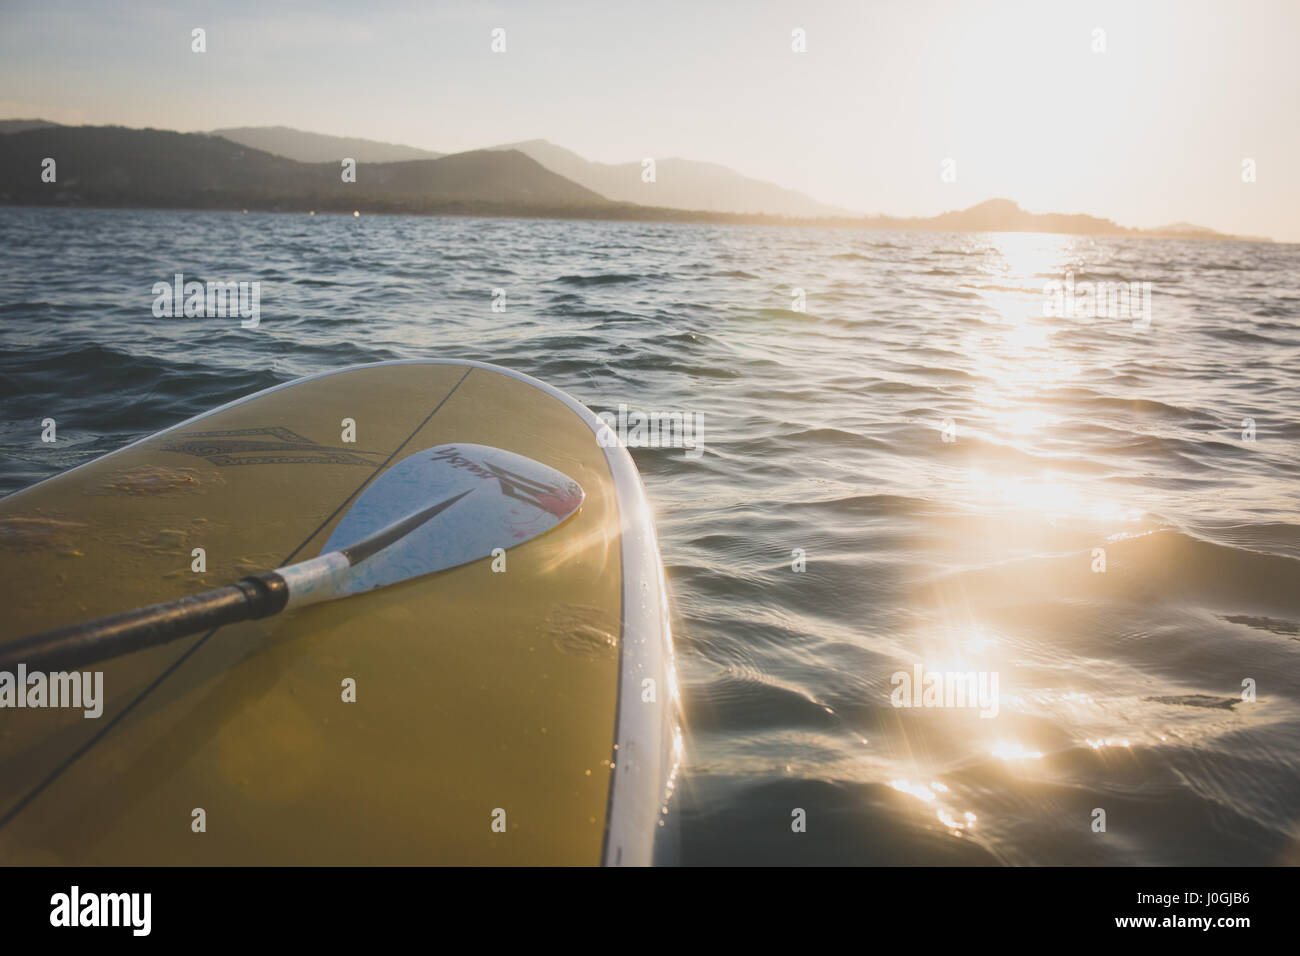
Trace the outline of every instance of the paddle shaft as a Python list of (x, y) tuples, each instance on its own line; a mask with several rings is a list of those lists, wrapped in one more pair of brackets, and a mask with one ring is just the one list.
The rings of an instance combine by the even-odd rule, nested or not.
[(228, 624), (269, 616), (283, 610), (288, 598), (288, 588), (284, 579), (274, 570), (242, 579), (235, 584), (102, 618), (28, 636), (0, 645), (0, 670), (13, 670), (20, 662), (33, 672), (74, 669)]

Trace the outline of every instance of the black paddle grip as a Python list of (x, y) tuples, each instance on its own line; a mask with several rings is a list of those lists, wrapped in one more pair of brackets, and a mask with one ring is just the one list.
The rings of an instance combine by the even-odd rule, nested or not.
[(288, 588), (283, 578), (273, 571), (244, 578), (232, 585), (106, 617), (28, 636), (0, 645), (0, 670), (12, 670), (22, 662), (30, 672), (73, 669), (239, 621), (262, 618), (282, 610), (288, 600)]

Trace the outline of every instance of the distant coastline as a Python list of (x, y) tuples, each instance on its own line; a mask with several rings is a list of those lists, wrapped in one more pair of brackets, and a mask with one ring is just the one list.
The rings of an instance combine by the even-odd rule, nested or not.
[[(1270, 238), (1229, 235), (1187, 224), (1147, 230), (1124, 227), (1110, 220), (1081, 214), (1030, 213), (1004, 198), (930, 217), (826, 215), (804, 216), (673, 208), (612, 200), (547, 168), (518, 148), (499, 148), (393, 162), (359, 162), (356, 182), (341, 181), (339, 162), (301, 162), (214, 135), (116, 127), (67, 127), (36, 120), (0, 121), (0, 205), (22, 206), (270, 212), (292, 214), (419, 215), (840, 228), (885, 231), (1040, 233), (1101, 237), (1194, 239), (1273, 243)], [(49, 158), (55, 161), (52, 172), (45, 173)]]
[(446, 217), (637, 222), (676, 224), (701, 224), (854, 229), (872, 231), (909, 231), (947, 233), (1013, 233), (1088, 236), (1104, 238), (1167, 239), (1277, 244), (1269, 237), (1238, 236), (1208, 231), (1190, 233), (1118, 228), (1107, 232), (1072, 232), (1062, 229), (950, 227), (922, 225), (926, 220), (894, 219), (890, 217), (838, 217), (816, 218), (784, 217), (764, 214), (712, 213), (625, 204), (587, 208), (575, 207), (516, 206), (488, 202), (432, 204), (410, 209), (400, 205), (362, 204), (352, 208), (277, 204), (268, 205), (254, 201), (247, 205), (231, 204), (192, 205), (121, 203), (11, 202), (0, 192), (0, 206), (11, 208), (99, 209), (213, 212), (238, 212), (285, 215), (391, 216), (396, 215)]

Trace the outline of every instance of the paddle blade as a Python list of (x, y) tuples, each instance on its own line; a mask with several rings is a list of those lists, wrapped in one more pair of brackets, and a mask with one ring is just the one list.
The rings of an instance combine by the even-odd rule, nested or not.
[[(387, 470), (364, 491), (327, 541), (321, 554), (361, 545), (385, 529), (422, 512), (431, 511), (435, 514), (396, 540), (358, 561), (330, 589), (337, 595), (354, 594), (482, 559), (498, 548), (510, 549), (552, 529), (578, 511), (586, 495), (574, 479), (537, 461), (493, 447), (460, 443), (436, 446), (413, 454)], [(432, 506), (448, 502), (441, 510)]]

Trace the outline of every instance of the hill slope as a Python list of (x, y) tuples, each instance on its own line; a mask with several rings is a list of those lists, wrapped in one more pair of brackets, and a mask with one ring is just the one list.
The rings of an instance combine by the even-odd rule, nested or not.
[(1063, 233), (1085, 235), (1125, 235), (1137, 232), (1118, 225), (1110, 220), (1079, 214), (1041, 214), (1029, 213), (1009, 199), (991, 199), (964, 210), (944, 213), (926, 220), (929, 228), (954, 231), (1029, 232)]
[(358, 138), (334, 136), (303, 131), (283, 126), (269, 127), (244, 127), (214, 130), (210, 134), (268, 153), (306, 163), (340, 162), (346, 156), (360, 163), (386, 163), (439, 158), (445, 154), (403, 145)]
[[(1084, 214), (1033, 213), (1023, 210), (1013, 201), (1001, 198), (988, 200), (963, 210), (951, 211), (929, 218), (903, 219), (887, 217), (874, 217), (867, 221), (875, 228), (964, 232), (1035, 232), (1074, 235), (1152, 238), (1231, 239), (1248, 237), (1233, 237), (1207, 228), (1185, 224), (1157, 229), (1145, 230), (1121, 226), (1111, 220)], [(1249, 241), (1271, 241), (1253, 239)]]
[(807, 217), (848, 216), (854, 213), (820, 203), (797, 191), (747, 177), (719, 164), (675, 158), (656, 160), (656, 182), (643, 183), (641, 162), (614, 164), (593, 162), (545, 140), (534, 140), (493, 147), (499, 150), (517, 150), (528, 155), (547, 168), (614, 201), (678, 209), (733, 213), (762, 213), (772, 215)]
[(5, 134), (24, 131), (30, 129), (46, 128), (59, 125), (42, 119), (9, 119), (0, 121), (0, 135)]

